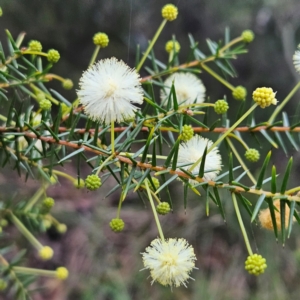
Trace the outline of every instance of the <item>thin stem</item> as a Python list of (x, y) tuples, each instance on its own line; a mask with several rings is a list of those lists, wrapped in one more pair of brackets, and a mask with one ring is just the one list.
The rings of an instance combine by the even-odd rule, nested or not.
[(64, 82), (65, 81), (65, 77), (64, 79), (63, 77), (56, 74), (52, 74), (51, 73), (47, 74), (43, 77), (49, 80), (55, 79), (61, 82)]
[(90, 66), (94, 63), (99, 52), (101, 47), (100, 47), (98, 44), (95, 48), (94, 52), (90, 61), (89, 66)]
[[(133, 155), (136, 153), (121, 152), (117, 155), (128, 157), (134, 156)], [(168, 156), (158, 155), (157, 154), (156, 159), (166, 159), (167, 157)], [(152, 154), (147, 154), (146, 157), (148, 158), (152, 158)], [(144, 155), (142, 154), (141, 154), (136, 157), (141, 157)]]
[(49, 185), (46, 183), (41, 187), (40, 187), (30, 200), (29, 200), (25, 206), (24, 210), (22, 211), (26, 212), (33, 207), (33, 206), (45, 192)]
[(117, 219), (120, 219), (120, 214), (122, 203), (123, 202), (122, 199), (122, 193), (119, 200), (119, 201), (117, 213)]
[(41, 269), (31, 268), (16, 266), (15, 266), (12, 268), (14, 272), (19, 273), (34, 275), (41, 276), (45, 276), (56, 277), (56, 271), (47, 270)]
[[(10, 268), (9, 271), (11, 278), (12, 279), (17, 282), (20, 287), (25, 290), (24, 284), (23, 284), (17, 276), (16, 273), (13, 268)], [(4, 257), (0, 254), (0, 262), (6, 267), (10, 266), (9, 265), (9, 264)]]
[(114, 156), (114, 152), (113, 154), (106, 158), (104, 162), (100, 165), (95, 174), (98, 175), (99, 175), (100, 172), (105, 165), (106, 163), (107, 162), (113, 158)]
[(229, 48), (235, 44), (243, 40), (244, 39), (240, 36), (236, 38), (231, 41), (223, 47), (221, 48), (220, 53), (222, 53)]
[(64, 177), (72, 182), (73, 182), (78, 178), (75, 178), (72, 176), (66, 173), (53, 169), (52, 172), (54, 174), (58, 175), (62, 177)]
[(113, 154), (115, 152), (114, 137), (115, 136), (114, 129), (114, 123), (112, 120), (111, 125), (111, 150)]
[(215, 147), (231, 133), (246, 117), (251, 114), (258, 105), (256, 102), (244, 115), (240, 117), (240, 119), (235, 122), (218, 140), (208, 149), (208, 153), (209, 152)]
[(167, 22), (167, 21), (168, 20), (164, 19), (161, 24), (154, 36), (147, 49), (138, 65), (136, 69), (137, 72), (139, 72), (148, 55), (153, 47), (158, 38)]
[(11, 220), (14, 224), (19, 230), (28, 240), (37, 250), (41, 250), (43, 247), (43, 246), (32, 234), (23, 224), (12, 212), (10, 214)]
[[(158, 197), (154, 192), (154, 190), (153, 192), (150, 187), (150, 190), (150, 191), (152, 195), (155, 199), (158, 204), (161, 203), (160, 199)], [(132, 182), (133, 182), (138, 186), (138, 181), (133, 178), (132, 177)], [(139, 186), (143, 188), (146, 189), (146, 186), (144, 185)], [(134, 192), (136, 192), (137, 188), (137, 187), (135, 187)]]
[[(211, 151), (227, 137), (238, 125), (239, 124), (259, 105), (256, 103), (243, 115), (222, 135), (219, 138), (213, 145), (208, 148), (207, 153), (208, 153)], [(190, 173), (201, 161), (202, 157), (202, 156), (189, 168)]]
[(151, 79), (161, 77), (161, 76), (176, 72), (181, 69), (183, 69), (198, 66), (202, 63), (212, 62), (213, 61), (217, 58), (222, 58), (223, 56), (223, 52), (228, 49), (228, 48), (241, 41), (242, 41), (242, 37), (237, 37), (229, 43), (220, 49), (218, 57), (214, 55), (204, 58), (206, 59), (200, 60), (195, 60), (191, 62), (182, 64), (178, 66), (175, 66), (165, 71), (165, 70), (157, 74), (147, 76), (142, 78), (140, 82), (145, 82), (151, 80)]
[[(46, 93), (39, 88), (33, 84), (30, 84), (30, 87), (35, 91), (40, 92), (38, 93), (43, 93), (45, 95), (45, 99), (46, 98), (56, 105), (59, 105), (59, 101), (52, 97), (50, 94)], [(31, 95), (31, 96), (36, 99), (37, 99), (37, 96), (34, 94)]]
[(147, 191), (148, 196), (151, 206), (155, 220), (158, 230), (161, 239), (164, 243), (165, 239), (163, 233), (158, 216), (156, 209), (154, 205), (154, 201), (153, 201), (149, 186), (147, 181), (145, 181), (145, 184)]
[(232, 151), (236, 157), (243, 169), (246, 171), (248, 176), (254, 185), (256, 185), (256, 181), (255, 179), (249, 170), (240, 156), (238, 152), (229, 138), (226, 138), (226, 140), (228, 143)]
[(240, 145), (241, 143), (243, 147), (247, 150), (249, 149), (248, 145), (239, 137), (236, 135), (231, 133), (231, 134), (228, 135), (228, 137), (233, 138), (240, 142)]
[(28, 50), (24, 50), (26, 51), (22, 51), (22, 55), (28, 54), (33, 55), (38, 55), (47, 57), (48, 55), (47, 53), (38, 51)]
[(291, 91), (281, 103), (281, 104), (277, 106), (275, 110), (269, 119), (267, 123), (271, 125), (278, 114), (290, 99), (296, 92), (300, 87), (300, 82), (298, 82), (298, 83)]
[(236, 198), (236, 197), (235, 193), (232, 193), (232, 198), (235, 210), (240, 227), (244, 238), (245, 242), (249, 255), (253, 255), (253, 254), (248, 237), (244, 226), (243, 222), (238, 205)]
[(5, 116), (1, 115), (0, 116), (0, 120), (5, 121), (6, 123), (7, 119)]
[(284, 193), (288, 195), (293, 194), (300, 191), (300, 186), (296, 187), (295, 187), (291, 189), (286, 191), (286, 192)]
[(203, 63), (202, 63), (200, 64), (202, 68), (212, 76), (218, 80), (220, 82), (231, 90), (233, 91), (236, 88), (224, 79), (221, 77), (211, 69)]

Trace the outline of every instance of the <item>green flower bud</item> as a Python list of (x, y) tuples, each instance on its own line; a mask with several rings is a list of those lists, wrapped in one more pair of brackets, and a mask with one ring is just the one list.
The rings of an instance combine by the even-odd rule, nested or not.
[(248, 256), (246, 261), (245, 262), (245, 268), (249, 273), (257, 276), (263, 273), (267, 267), (266, 260), (262, 256), (257, 254), (253, 254), (253, 255)]
[(179, 42), (177, 41), (176, 41), (171, 40), (167, 42), (165, 46), (165, 48), (166, 52), (171, 53), (173, 51), (177, 53), (179, 52), (181, 47), (180, 46)]
[(73, 88), (73, 83), (71, 79), (65, 79), (62, 84), (63, 88), (67, 90), (69, 90)]
[(33, 126), (37, 126), (41, 124), (42, 115), (40, 114), (34, 113), (32, 116), (31, 123)]
[(40, 209), (40, 213), (45, 214), (49, 213), (51, 209), (55, 204), (55, 202), (53, 198), (49, 197), (48, 197), (43, 200), (42, 205)]
[[(0, 280), (0, 291), (2, 291), (6, 289), (8, 284), (7, 283), (5, 280), (1, 279)], [(1, 15), (1, 7), (0, 9), (0, 17)]]
[(39, 102), (45, 99), (45, 94), (41, 92), (40, 92), (36, 94), (36, 100)]
[(60, 55), (58, 51), (53, 49), (50, 49), (47, 54), (47, 58), (50, 63), (57, 63), (60, 58)]
[[(160, 183), (158, 179), (155, 177), (151, 177), (153, 183), (155, 187), (155, 191), (156, 190), (160, 187)], [(153, 186), (152, 185), (148, 179), (147, 177), (145, 180), (146, 182), (147, 180), (148, 185), (151, 190), (153, 190)]]
[(117, 232), (121, 232), (124, 228), (125, 224), (123, 220), (122, 219), (114, 218), (116, 219), (112, 219), (109, 224), (111, 229), (113, 230), (111, 231)]
[(248, 161), (253, 162), (257, 162), (259, 160), (260, 156), (260, 155), (259, 151), (253, 148), (249, 148), (245, 153), (245, 157)]
[(57, 225), (56, 228), (59, 233), (62, 234), (66, 233), (67, 229), (67, 226), (65, 224), (61, 223)]
[(51, 221), (47, 219), (43, 219), (42, 223), (43, 221), (43, 227), (44, 225), (45, 229), (49, 229), (52, 225), (52, 222)]
[(88, 175), (86, 179), (85, 180), (85, 184), (86, 188), (93, 191), (94, 190), (98, 189), (101, 185), (101, 180), (97, 175), (93, 174), (92, 175)]
[(78, 179), (76, 179), (73, 181), (73, 185), (77, 188), (80, 189), (84, 187), (85, 186), (85, 182), (84, 180), (80, 178), (78, 183)]
[(42, 45), (39, 41), (35, 40), (31, 40), (28, 45), (29, 49), (33, 51), (41, 52), (42, 50)]
[(52, 184), (56, 184), (58, 181), (56, 176), (54, 175), (53, 174), (50, 178), (50, 183)]
[(249, 43), (253, 41), (255, 36), (253, 32), (254, 31), (248, 30), (244, 30), (246, 31), (243, 31), (241, 36), (243, 40), (245, 43)]
[(215, 103), (214, 109), (217, 114), (222, 114), (226, 112), (229, 108), (229, 107), (228, 103), (224, 100), (217, 100)]
[(52, 105), (51, 101), (47, 99), (44, 99), (40, 101), (39, 104), (41, 109), (47, 111), (51, 110)]
[(69, 113), (72, 108), (71, 106), (67, 106), (65, 103), (61, 103), (62, 113), (64, 115), (68, 113)]
[(238, 86), (233, 90), (232, 94), (234, 99), (239, 100), (245, 100), (247, 93), (247, 89), (242, 86)]
[(170, 206), (168, 202), (163, 202), (159, 203), (156, 207), (156, 210), (158, 214), (164, 215), (168, 214), (171, 210)]
[(0, 8), (0, 18), (3, 14), (3, 11), (1, 7)]
[(49, 197), (48, 197), (44, 199), (42, 204), (43, 206), (48, 208), (51, 209), (55, 204), (55, 200), (53, 198)]
[(6, 227), (8, 225), (8, 221), (5, 219), (1, 219), (0, 222), (0, 226), (2, 227)]
[(108, 38), (107, 34), (101, 32), (94, 34), (93, 40), (94, 44), (99, 46), (103, 48), (108, 46), (109, 42), (109, 38)]
[(184, 125), (182, 128), (182, 132), (180, 136), (180, 138), (182, 141), (186, 141), (190, 140), (193, 136), (194, 135), (194, 131), (191, 125)]

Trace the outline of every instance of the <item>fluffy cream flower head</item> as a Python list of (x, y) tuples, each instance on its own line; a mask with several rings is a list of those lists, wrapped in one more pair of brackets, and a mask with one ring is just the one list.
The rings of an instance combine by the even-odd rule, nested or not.
[[(165, 88), (161, 90), (161, 99), (163, 104), (166, 106), (173, 82), (174, 84), (178, 104), (185, 105), (195, 103), (200, 103), (204, 102), (205, 94), (206, 89), (202, 82), (198, 77), (193, 74), (189, 73), (174, 73), (165, 80), (164, 84)], [(172, 103), (171, 104), (173, 107)]]
[(119, 123), (125, 120), (132, 119), (137, 108), (130, 103), (142, 104), (143, 100), (143, 92), (140, 81), (140, 76), (135, 70), (130, 68), (122, 61), (118, 61), (116, 58), (112, 57), (113, 58), (101, 60), (93, 65), (86, 71), (83, 74), (79, 82), (80, 88), (77, 92), (80, 102), (84, 107), (85, 112), (89, 118), (108, 124), (115, 121)]
[(165, 286), (177, 287), (181, 285), (186, 286), (188, 279), (192, 279), (189, 275), (194, 268), (195, 270), (195, 262), (196, 258), (193, 247), (189, 245), (185, 239), (170, 239), (163, 241), (158, 238), (151, 242), (150, 246), (146, 248), (144, 253), (142, 253), (145, 269), (149, 269), (153, 280), (152, 283), (156, 281)]
[[(206, 145), (208, 149), (214, 143), (206, 138), (204, 138), (196, 134), (193, 138), (186, 142), (181, 144), (179, 147), (178, 157), (177, 164), (178, 167), (184, 165), (182, 169), (188, 170), (194, 162), (195, 163), (201, 156), (202, 158)], [(203, 178), (206, 180), (214, 180), (220, 171), (221, 169), (221, 157), (217, 148), (215, 146), (206, 156), (204, 170), (204, 174)], [(193, 170), (193, 174), (198, 175), (201, 161)], [(190, 180), (190, 183), (197, 184), (198, 182), (194, 180)]]
[(293, 61), (295, 68), (298, 73), (300, 73), (300, 43), (298, 46), (298, 50), (296, 50), (295, 54), (293, 56)]

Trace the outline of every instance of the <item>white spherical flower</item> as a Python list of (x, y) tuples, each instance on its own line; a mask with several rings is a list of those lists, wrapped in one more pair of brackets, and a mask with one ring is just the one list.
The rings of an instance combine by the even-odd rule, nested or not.
[(195, 269), (195, 262), (196, 258), (193, 247), (189, 245), (185, 239), (181, 238), (177, 240), (171, 238), (165, 241), (158, 238), (151, 242), (150, 246), (146, 248), (144, 253), (142, 253), (145, 269), (149, 269), (152, 279), (152, 284), (156, 281), (165, 286), (173, 286), (177, 287), (181, 285), (186, 286), (188, 279), (194, 279), (188, 275)]
[(300, 46), (299, 44), (298, 47), (299, 50), (296, 50), (295, 54), (293, 56), (293, 61), (295, 68), (298, 73), (300, 73)]
[(89, 118), (108, 124), (115, 121), (119, 123), (125, 120), (132, 119), (137, 108), (130, 103), (142, 104), (143, 100), (143, 92), (140, 81), (140, 76), (135, 70), (130, 68), (122, 61), (118, 61), (116, 58), (112, 57), (113, 58), (101, 60), (93, 65), (86, 71), (83, 74), (79, 82), (80, 88), (77, 92), (80, 102), (84, 106), (84, 110)]
[[(193, 138), (186, 142), (181, 144), (179, 147), (177, 164), (178, 168), (182, 166), (183, 169), (188, 170), (199, 158), (203, 156), (204, 151), (206, 147), (209, 148), (214, 143), (206, 138), (204, 138), (196, 134)], [(204, 170), (204, 174), (203, 178), (206, 180), (214, 180), (220, 171), (221, 169), (221, 156), (217, 148), (215, 146), (206, 156)], [(193, 174), (197, 176), (199, 174), (199, 170), (201, 162), (192, 170)], [(198, 182), (194, 180), (190, 180), (190, 183), (197, 184)]]
[[(172, 85), (174, 81), (174, 84), (177, 101), (180, 106), (180, 104), (184, 105), (196, 103), (203, 103), (205, 99), (205, 93), (206, 89), (202, 82), (196, 75), (189, 73), (174, 73), (166, 79), (164, 83), (164, 87), (161, 91), (161, 98), (163, 105), (167, 104)], [(173, 106), (173, 102), (171, 102), (172, 107)]]

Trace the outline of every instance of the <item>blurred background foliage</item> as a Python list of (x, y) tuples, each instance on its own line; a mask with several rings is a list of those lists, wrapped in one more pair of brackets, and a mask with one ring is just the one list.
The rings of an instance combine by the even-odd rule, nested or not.
[[(199, 269), (191, 274), (195, 281), (191, 281), (187, 289), (179, 288), (172, 291), (155, 283), (151, 286), (148, 271), (139, 271), (143, 266), (140, 254), (158, 234), (150, 209), (138, 200), (137, 195), (131, 194), (123, 207), (121, 215), (126, 225), (124, 232), (117, 234), (110, 231), (108, 224), (111, 218), (115, 217), (118, 195), (103, 199), (104, 195), (112, 188), (113, 183), (108, 182), (96, 192), (75, 189), (67, 182), (61, 180), (60, 184), (50, 188), (48, 195), (56, 200), (55, 212), (58, 219), (68, 225), (69, 231), (63, 236), (51, 229), (39, 238), (55, 250), (53, 262), (39, 262), (34, 255), (29, 253), (28, 266), (52, 268), (52, 264), (63, 263), (70, 271), (70, 278), (65, 282), (59, 283), (55, 280), (41, 279), (36, 287), (44, 286), (34, 296), (35, 300), (56, 300), (67, 299), (78, 300), (111, 299), (115, 300), (140, 299), (214, 299), (265, 300), (299, 299), (300, 231), (297, 225), (284, 248), (276, 241), (272, 232), (266, 232), (255, 224), (251, 224), (248, 215), (244, 212), (244, 218), (253, 248), (267, 259), (268, 267), (264, 275), (256, 278), (244, 271), (244, 264), (247, 254), (229, 195), (223, 192), (227, 224), (213, 207), (208, 218), (205, 214), (205, 202), (191, 194), (188, 208), (184, 212), (181, 184), (173, 185), (174, 213), (161, 218), (166, 237), (185, 237), (195, 249), (198, 260), (196, 265)], [(0, 20), (0, 37), (3, 44), (6, 39), (4, 29), (8, 28), (15, 38), (21, 31), (26, 31), (26, 42), (35, 39), (41, 41), (45, 50), (53, 48), (60, 52), (62, 58), (52, 71), (73, 80), (77, 89), (79, 77), (87, 67), (94, 48), (92, 36), (99, 31), (107, 33), (110, 39), (109, 47), (101, 50), (99, 58), (115, 56), (134, 66), (136, 43), (144, 50), (161, 22), (161, 7), (170, 1), (147, 0), (1, 0), (3, 15)], [(239, 74), (238, 78), (231, 80), (232, 85), (246, 85), (249, 94), (258, 86), (270, 86), (275, 90), (279, 101), (284, 98), (299, 79), (292, 66), (292, 56), (300, 39), (300, 0), (187, 0), (172, 2), (180, 8), (178, 20), (167, 24), (155, 47), (156, 58), (167, 61), (167, 55), (164, 50), (165, 42), (171, 39), (173, 33), (181, 45), (180, 60), (184, 63), (189, 50), (188, 33), (192, 34), (202, 50), (207, 53), (206, 37), (216, 41), (223, 39), (225, 26), (230, 28), (232, 37), (236, 37), (245, 29), (252, 29), (257, 37), (249, 47), (249, 53), (239, 58), (234, 64)], [(6, 168), (0, 176), (0, 196), (20, 201), (36, 191), (38, 183), (31, 180), (26, 182)], [(211, 77), (201, 74), (202, 79), (212, 102), (223, 97), (228, 91)], [(282, 150), (275, 150), (271, 159), (280, 173), (288, 161)], [(292, 117), (298, 103), (299, 92), (284, 110)], [(299, 165), (299, 154), (295, 154), (293, 181), (298, 181)], [(61, 91), (69, 100), (76, 99), (75, 88), (71, 91)], [(264, 110), (260, 110), (256, 121), (263, 121)], [(76, 170), (75, 166), (69, 166), (67, 170), (75, 176)], [(16, 243), (27, 247), (25, 240), (17, 238)], [(270, 149), (269, 143), (261, 147), (262, 153)], [(9, 234), (19, 236), (12, 227)], [(91, 170), (82, 170), (83, 174), (88, 175)], [(6, 294), (0, 299), (11, 299)], [(289, 154), (293, 156), (293, 149), (289, 149)]]

